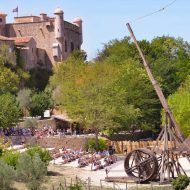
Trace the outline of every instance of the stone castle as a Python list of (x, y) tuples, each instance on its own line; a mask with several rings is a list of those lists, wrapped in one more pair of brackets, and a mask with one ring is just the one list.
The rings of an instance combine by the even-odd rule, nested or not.
[(7, 24), (6, 19), (7, 14), (0, 13), (0, 44), (6, 44), (9, 46), (9, 50), (12, 51), (15, 47), (20, 50), (20, 54), (25, 64), (25, 68), (28, 70), (38, 67), (50, 69), (58, 62), (64, 61), (73, 50), (80, 49), (83, 42), (82, 25), (82, 20), (78, 17), (74, 19), (72, 23), (68, 22), (64, 20), (64, 14), (63, 10), (57, 8), (54, 13), (54, 17), (49, 17), (46, 13), (42, 13), (38, 16), (29, 16), (15, 17), (13, 23)]

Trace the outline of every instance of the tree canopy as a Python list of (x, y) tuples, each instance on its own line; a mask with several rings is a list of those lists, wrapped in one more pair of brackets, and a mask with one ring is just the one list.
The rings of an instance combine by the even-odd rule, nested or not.
[[(146, 57), (155, 76), (160, 83), (166, 96), (175, 92), (180, 85), (186, 78), (190, 71), (190, 45), (186, 42), (179, 38), (175, 38), (167, 36), (158, 37), (154, 38), (151, 42), (144, 40), (139, 41), (139, 44), (143, 51)], [(130, 58), (137, 61), (142, 62), (142, 61), (133, 42), (131, 40), (129, 36), (121, 40), (113, 40), (108, 43), (104, 45), (104, 49), (98, 53), (96, 60), (103, 61), (105, 60), (111, 63), (118, 64), (122, 64), (124, 59), (125, 60)]]
[[(160, 115), (161, 105), (153, 88), (141, 63), (142, 61), (138, 53), (134, 44), (129, 37), (119, 40), (114, 40), (104, 45), (103, 49), (98, 55), (94, 62), (88, 64), (84, 62), (83, 56), (76, 56), (76, 53), (68, 59), (65, 64), (57, 67), (54, 72), (54, 75), (51, 79), (51, 86), (54, 87), (54, 95), (56, 103), (66, 110), (71, 117), (81, 120), (89, 126), (95, 126), (102, 129), (107, 127), (112, 130), (133, 130), (141, 128), (152, 128), (159, 127), (160, 123)], [(153, 71), (153, 73), (159, 82), (166, 96), (166, 97), (174, 92), (186, 78), (190, 70), (190, 48), (189, 44), (181, 39), (177, 39), (168, 36), (156, 37), (150, 42), (144, 40), (138, 41)]]
[(2, 94), (4, 95), (0, 95), (0, 108), (1, 106), (0, 113), (0, 128), (5, 128), (10, 127), (13, 123), (17, 123), (21, 115), (22, 114), (20, 109), (19, 106), (18, 102), (17, 102), (15, 97), (13, 95), (9, 94)]
[(179, 126), (184, 136), (186, 137), (189, 135), (190, 135), (190, 98), (190, 76), (189, 76), (184, 83), (180, 86), (176, 92), (168, 97), (168, 102), (174, 115)]
[(7, 93), (9, 93), (7, 92), (13, 93), (17, 92), (19, 84), (19, 78), (17, 74), (11, 71), (11, 69), (5, 67), (0, 65), (0, 94)]
[(53, 102), (51, 98), (51, 93), (48, 91), (43, 91), (41, 92), (36, 92), (32, 95), (30, 105), (29, 111), (30, 111), (31, 116), (39, 116), (44, 117), (44, 111), (47, 109), (52, 109), (53, 107)]
[(93, 63), (87, 64), (81, 60), (73, 62), (71, 58), (66, 63), (62, 64), (55, 68), (53, 77), (51, 77), (51, 87), (54, 88), (54, 97), (55, 101), (62, 109), (66, 110), (71, 117), (76, 120), (80, 120), (82, 122), (88, 127), (101, 130), (106, 129), (113, 131), (124, 130), (133, 131), (136, 129), (154, 127), (155, 122), (154, 119), (159, 113), (158, 102), (153, 89), (143, 69), (137, 66), (138, 62), (131, 59), (124, 61), (122, 65), (113, 64), (106, 61), (102, 62), (98, 61)]

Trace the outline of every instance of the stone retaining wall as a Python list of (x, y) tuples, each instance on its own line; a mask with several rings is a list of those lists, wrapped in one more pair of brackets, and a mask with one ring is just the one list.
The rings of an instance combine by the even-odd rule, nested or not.
[(39, 145), (46, 148), (63, 148), (61, 147), (69, 148), (73, 150), (80, 150), (81, 148), (84, 149), (85, 147), (85, 143), (86, 145), (87, 139), (84, 137), (60, 137), (62, 138), (56, 137), (45, 137), (43, 138), (38, 140), (38, 145)]

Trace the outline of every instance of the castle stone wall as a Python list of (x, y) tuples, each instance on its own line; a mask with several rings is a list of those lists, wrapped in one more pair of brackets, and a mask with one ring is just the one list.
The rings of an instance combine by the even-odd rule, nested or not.
[[(8, 36), (9, 37), (15, 37), (32, 36), (34, 39), (36, 43), (37, 53), (37, 65), (39, 61), (41, 66), (50, 69), (52, 68), (52, 63), (54, 63), (54, 60), (52, 54), (52, 45), (55, 41), (53, 26), (54, 25), (50, 25), (50, 22), (38, 22), (36, 23), (29, 23), (9, 24), (5, 26), (8, 28), (6, 28)], [(45, 52), (43, 51), (41, 50), (45, 50)]]
[[(36, 43), (37, 53), (37, 65), (39, 65), (42, 67), (46, 68), (51, 69), (53, 65), (51, 64), (55, 62), (52, 49), (53, 43), (56, 43), (55, 35), (54, 30), (54, 22), (50, 21), (45, 21), (43, 22), (39, 22), (19, 23), (7, 24), (6, 27), (6, 31), (7, 37), (17, 37), (32, 36), (34, 39)], [(64, 35), (63, 42), (62, 42), (64, 46), (64, 59), (68, 57), (68, 56), (71, 52), (71, 43), (73, 43), (74, 47), (74, 49), (80, 49), (81, 44), (80, 43), (80, 39), (79, 28), (76, 26), (72, 24), (65, 21), (64, 24)], [(67, 44), (67, 50), (66, 52), (65, 45), (65, 40)]]
[[(33, 46), (24, 42), (23, 47), (16, 43), (16, 47), (22, 50), (22, 55), (27, 65), (25, 67), (29, 69), (40, 66), (42, 68), (46, 68), (51, 70), (52, 66), (58, 62), (64, 61), (69, 55), (73, 51), (81, 48), (82, 42), (82, 21), (79, 17), (72, 23), (64, 21), (64, 14), (63, 10), (57, 8), (54, 13), (54, 17), (50, 18), (44, 13), (40, 14), (40, 16), (29, 16), (15, 17), (14, 23), (6, 24), (6, 21), (0, 24), (0, 35), (10, 38), (27, 37), (32, 37), (34, 40)], [(2, 18), (6, 20), (6, 14), (2, 14)], [(31, 54), (31, 48), (33, 52)], [(32, 55), (35, 53), (35, 56)]]
[(39, 22), (41, 20), (40, 17), (36, 16), (27, 16), (23, 17), (15, 17), (14, 19), (14, 23), (22, 23), (35, 22)]

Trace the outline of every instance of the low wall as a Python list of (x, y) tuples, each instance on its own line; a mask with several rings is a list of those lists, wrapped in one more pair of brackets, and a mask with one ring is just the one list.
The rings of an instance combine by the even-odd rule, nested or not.
[[(37, 127), (38, 129), (42, 129), (43, 127), (47, 125), (47, 126), (51, 126), (52, 128), (56, 128), (56, 124), (55, 119), (51, 118), (48, 119), (38, 120), (37, 121)], [(19, 127), (24, 128), (24, 122), (20, 122), (18, 125)]]
[(127, 150), (128, 153), (136, 149), (141, 148), (153, 147), (156, 143), (156, 141), (109, 141), (109, 145), (112, 145), (115, 149), (116, 153), (122, 154), (126, 153), (125, 151)]
[(73, 150), (77, 150), (84, 149), (85, 145), (87, 141), (87, 139), (82, 137), (59, 137), (61, 138), (57, 137), (45, 137), (38, 140), (38, 145), (39, 145), (45, 148), (63, 148), (61, 147), (69, 148)]

